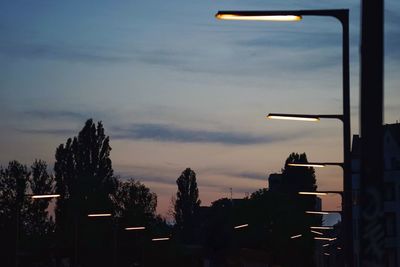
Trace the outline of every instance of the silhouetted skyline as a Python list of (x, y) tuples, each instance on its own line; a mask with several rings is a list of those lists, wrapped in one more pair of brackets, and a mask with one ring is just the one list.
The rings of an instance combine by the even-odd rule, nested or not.
[[(37, 3), (0, 3), (0, 69), (3, 75), (0, 84), (0, 97), (2, 129), (0, 133), (0, 164), (4, 166), (12, 159), (29, 165), (36, 157), (47, 161), (52, 170), (56, 146), (79, 131), (86, 119), (102, 120), (111, 139), (111, 157), (116, 173), (124, 177), (134, 177), (156, 192), (159, 198), (158, 211), (165, 214), (176, 189), (175, 182), (182, 169), (191, 166), (196, 172), (200, 194), (203, 204), (229, 195), (232, 187), (234, 196), (240, 198), (266, 185), (269, 173), (279, 172), (285, 159), (291, 151), (306, 152), (311, 161), (336, 161), (341, 159), (341, 123), (333, 121), (313, 123), (268, 121), (263, 117), (270, 112), (307, 113), (336, 113), (341, 110), (341, 65), (340, 28), (335, 21), (324, 18), (308, 18), (298, 23), (232, 22), (217, 21), (213, 16), (219, 9), (253, 10), (258, 9), (350, 8), (352, 132), (358, 134), (358, 91), (359, 1), (322, 3), (307, 0), (299, 1), (208, 1), (195, 2), (173, 1), (168, 3), (156, 1), (121, 3), (101, 1), (95, 5), (78, 1)], [(389, 123), (400, 119), (399, 64), (400, 4), (393, 0), (386, 1), (385, 120)], [(321, 190), (341, 189), (341, 170), (336, 167), (317, 171), (317, 183)]]

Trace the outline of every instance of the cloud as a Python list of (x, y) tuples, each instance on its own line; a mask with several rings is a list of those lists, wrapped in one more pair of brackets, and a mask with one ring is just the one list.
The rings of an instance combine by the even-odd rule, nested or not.
[(290, 138), (289, 136), (275, 135), (257, 135), (243, 132), (221, 131), (216, 131), (192, 129), (186, 129), (172, 125), (143, 123), (136, 123), (127, 128), (116, 127), (112, 128), (113, 132), (112, 137), (118, 139), (145, 140), (151, 140), (163, 142), (199, 143), (216, 143), (228, 145), (249, 145), (267, 143), (286, 140)]
[(129, 61), (133, 59), (126, 56), (119, 55), (115, 55), (93, 47), (73, 46), (49, 44), (27, 43), (22, 43), (0, 42), (0, 54), (10, 57), (29, 59), (42, 59), (59, 60), (72, 62), (89, 63), (116, 63)]
[(87, 114), (82, 113), (74, 111), (60, 110), (41, 110), (37, 109), (39, 110), (30, 110), (23, 112), (23, 115), (26, 115), (33, 118), (46, 119), (66, 119), (64, 118), (82, 121), (87, 119), (89, 118)]
[(76, 130), (70, 129), (16, 129), (18, 132), (26, 134), (32, 134), (45, 135), (49, 135), (64, 136), (71, 135), (71, 136), (76, 134)]

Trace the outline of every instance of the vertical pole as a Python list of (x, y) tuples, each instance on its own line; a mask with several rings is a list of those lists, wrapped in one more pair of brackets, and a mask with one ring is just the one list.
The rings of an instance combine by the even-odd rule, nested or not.
[(75, 214), (74, 227), (74, 262), (73, 266), (76, 267), (78, 266), (78, 216), (79, 215)]
[(345, 243), (345, 258), (346, 266), (353, 266), (353, 253), (352, 220), (352, 191), (351, 168), (351, 149), (350, 151), (351, 135), (350, 110), (350, 85), (349, 40), (349, 11), (345, 9), (343, 15), (340, 19), (343, 28), (342, 35), (342, 58), (343, 96), (343, 160), (344, 164), (343, 169), (344, 178), (343, 182), (344, 200), (344, 223)]
[(360, 108), (361, 118), (360, 122), (361, 130), (361, 169), (360, 198), (361, 202), (360, 219), (360, 266), (384, 266), (384, 239), (385, 235), (384, 228), (383, 191), (383, 75), (383, 16), (384, 8), (383, 0), (369, 1), (371, 0), (362, 0), (361, 19), (361, 60), (360, 97), (361, 103)]
[(113, 266), (116, 267), (117, 267), (117, 259), (118, 259), (117, 255), (117, 251), (118, 247), (117, 248), (118, 230), (118, 224), (117, 219), (116, 217), (114, 221), (113, 238)]
[(19, 223), (20, 211), (20, 206), (19, 201), (17, 196), (16, 214), (16, 235), (15, 252), (15, 267), (18, 267), (19, 265), (19, 227), (20, 221)]

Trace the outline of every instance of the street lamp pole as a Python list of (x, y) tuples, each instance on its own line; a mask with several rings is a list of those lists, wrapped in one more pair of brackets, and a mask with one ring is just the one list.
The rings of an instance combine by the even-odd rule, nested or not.
[[(216, 14), (216, 18), (220, 19), (235, 20), (251, 20), (274, 21), (298, 21), (302, 19), (302, 16), (326, 16), (333, 17), (339, 20), (342, 26), (342, 78), (343, 100), (343, 114), (338, 117), (343, 123), (343, 172), (344, 210), (344, 222), (346, 262), (346, 266), (353, 266), (353, 258), (352, 213), (352, 190), (351, 167), (351, 152), (350, 148), (351, 140), (350, 109), (350, 78), (349, 55), (349, 9), (330, 9), (328, 10), (306, 10), (284, 11), (220, 11)], [(331, 118), (331, 116), (327, 116), (326, 118)], [(310, 121), (316, 121), (312, 119)]]

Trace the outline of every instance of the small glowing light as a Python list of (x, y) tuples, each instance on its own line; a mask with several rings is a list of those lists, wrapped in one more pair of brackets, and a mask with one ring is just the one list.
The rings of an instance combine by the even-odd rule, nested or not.
[(152, 241), (166, 241), (171, 239), (168, 237), (164, 237), (162, 238), (153, 238)]
[(297, 235), (295, 235), (290, 237), (291, 239), (295, 239), (300, 237), (303, 235), (301, 234)]
[(311, 230), (311, 232), (319, 235), (325, 235), (322, 233), (317, 231)]
[(331, 230), (334, 228), (330, 226), (312, 226), (309, 228), (319, 230)]
[(310, 167), (321, 168), (325, 167), (325, 164), (321, 164), (309, 163), (288, 163), (288, 166), (299, 167)]
[(341, 247), (337, 247), (338, 251), (339, 250), (343, 249)]
[(330, 244), (328, 243), (321, 246), (324, 247), (330, 246)]
[(300, 192), (297, 194), (304, 195), (312, 195), (323, 196), (328, 195), (327, 193), (323, 192)]
[(328, 253), (324, 253), (325, 256), (330, 256), (330, 254)]
[(142, 226), (138, 227), (127, 227), (124, 229), (128, 231), (141, 230), (145, 230), (146, 228)]
[(262, 21), (300, 21), (303, 17), (299, 15), (248, 15), (230, 14), (218, 13), (214, 16), (218, 19), (225, 20), (249, 20), (253, 21), (257, 20)]
[(56, 198), (60, 197), (60, 194), (45, 194), (43, 195), (32, 195), (31, 198), (34, 199), (39, 199), (52, 198)]
[(330, 241), (336, 240), (336, 238), (321, 237), (314, 237), (314, 240), (317, 240)]
[(98, 214), (88, 214), (88, 217), (109, 217), (113, 215), (110, 213), (100, 213)]
[(329, 212), (319, 211), (306, 211), (305, 213), (309, 214), (313, 214), (326, 215), (331, 214)]
[(236, 226), (235, 225), (234, 229), (238, 229), (248, 227), (248, 224), (244, 224)]
[(277, 115), (267, 115), (267, 118), (270, 119), (287, 120), (305, 121), (314, 122), (320, 121), (321, 120), (317, 117), (305, 117), (295, 116)]

